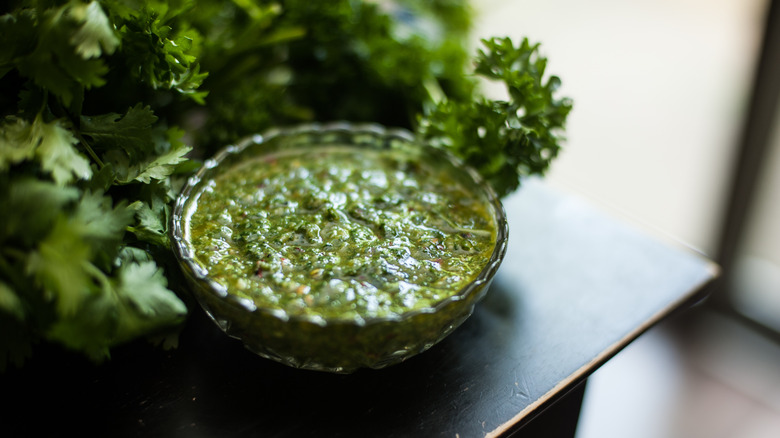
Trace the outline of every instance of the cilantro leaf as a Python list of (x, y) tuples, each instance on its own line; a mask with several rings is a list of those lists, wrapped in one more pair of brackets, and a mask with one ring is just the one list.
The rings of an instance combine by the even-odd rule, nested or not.
[(136, 223), (132, 226), (128, 227), (129, 231), (135, 234), (138, 239), (144, 241), (167, 247), (169, 243), (167, 232), (167, 211), (162, 206), (160, 211), (156, 212), (146, 203), (142, 201), (136, 201), (128, 207), (135, 212)]
[(113, 207), (111, 198), (104, 196), (100, 193), (86, 192), (80, 200), (70, 218), (82, 240), (89, 243), (94, 256), (93, 262), (97, 264), (105, 270), (109, 270), (122, 239), (124, 230), (131, 222), (133, 218), (133, 211), (127, 207), (125, 200)]
[(39, 243), (37, 249), (29, 254), (26, 270), (27, 274), (33, 276), (40, 287), (44, 289), (46, 298), (50, 301), (55, 302), (58, 313), (65, 316), (75, 313), (84, 300), (89, 297), (92, 278), (85, 268), (90, 263), (91, 253), (91, 248), (82, 238), (77, 225), (60, 216), (48, 236)]
[(8, 14), (0, 15), (0, 79), (12, 68), (13, 62), (19, 57), (32, 51), (36, 43), (35, 24), (35, 12), (31, 9), (24, 9), (15, 14)]
[(4, 169), (13, 164), (36, 157), (40, 160), (42, 169), (51, 175), (55, 182), (62, 186), (76, 179), (88, 179), (92, 174), (88, 159), (80, 155), (74, 147), (78, 142), (73, 133), (56, 120), (50, 123), (44, 122), (40, 112), (32, 124), (20, 118), (11, 117), (3, 124), (0, 136), (0, 143), (3, 147), (0, 151), (0, 170)]
[(95, 273), (99, 286), (93, 287), (92, 293), (87, 296), (76, 311), (60, 318), (48, 329), (46, 337), (74, 349), (83, 351), (97, 361), (107, 358), (111, 347), (139, 336), (154, 333), (181, 323), (186, 315), (187, 308), (177, 296), (167, 288), (167, 282), (161, 270), (151, 261), (145, 262), (123, 262), (115, 278), (108, 278), (99, 272)]
[[(94, 58), (95, 50), (90, 45), (90, 37), (95, 38), (94, 31), (101, 26), (95, 21), (96, 11), (95, 7), (82, 11), (83, 5), (77, 2), (72, 2), (38, 11), (33, 22), (24, 22), (25, 29), (34, 43), (30, 51), (14, 50), (14, 59), (17, 70), (24, 76), (30, 78), (39, 86), (55, 94), (67, 108), (75, 101), (80, 101), (85, 89), (102, 86), (106, 83), (104, 77), (108, 71), (108, 67), (102, 59)], [(110, 51), (115, 47), (115, 43), (103, 36), (98, 38), (98, 43)], [(87, 10), (91, 12), (90, 16), (86, 17)], [(24, 13), (20, 13), (17, 17), (24, 17)], [(76, 47), (71, 42), (80, 43)], [(93, 21), (83, 21), (89, 18)]]
[(6, 170), (11, 165), (33, 158), (37, 145), (34, 139), (32, 131), (32, 125), (24, 119), (15, 117), (8, 117), (0, 127), (0, 171)]
[(153, 150), (152, 128), (158, 119), (149, 106), (139, 103), (127, 109), (125, 114), (112, 113), (95, 116), (88, 116), (82, 115), (80, 121), (80, 129), (82, 134), (92, 140), (91, 146), (97, 151), (109, 151), (119, 149), (123, 150), (131, 159), (137, 159), (144, 156)]
[(1, 281), (0, 282), (0, 312), (5, 312), (20, 321), (24, 319), (25, 315), (25, 311), (22, 302), (18, 296), (9, 285)]
[(45, 124), (39, 115), (33, 125), (33, 141), (39, 143), (36, 152), (43, 169), (51, 174), (55, 182), (60, 185), (72, 182), (74, 178), (83, 179), (88, 179), (92, 174), (89, 162), (86, 158), (80, 155), (74, 147), (78, 142), (72, 132), (65, 128), (57, 121)]
[(119, 308), (119, 323), (116, 334), (116, 340), (121, 341), (134, 338), (139, 335), (180, 323), (186, 315), (187, 309), (183, 302), (171, 291), (167, 287), (167, 281), (161, 269), (153, 262), (131, 262), (123, 265), (119, 272), (115, 292), (122, 305)]
[(46, 339), (57, 342), (73, 350), (81, 351), (97, 363), (111, 356), (109, 349), (113, 344), (112, 336), (116, 329), (117, 321), (116, 300), (111, 291), (110, 283), (105, 277), (99, 286), (92, 285), (90, 292), (84, 295), (78, 306), (72, 312), (60, 315), (45, 331)]
[(78, 198), (79, 192), (75, 187), (60, 187), (46, 180), (40, 180), (25, 176), (0, 183), (0, 211), (7, 212), (4, 218), (4, 226), (0, 228), (0, 244), (27, 249), (34, 248), (39, 241), (48, 235), (61, 212)]
[(190, 152), (192, 148), (184, 144), (179, 140), (184, 133), (180, 130), (173, 128), (168, 130), (166, 134), (167, 142), (171, 144), (170, 150), (157, 156), (149, 162), (135, 166), (133, 173), (138, 173), (133, 179), (145, 183), (150, 183), (152, 179), (157, 180), (162, 180), (171, 175), (179, 164), (184, 162), (188, 159), (184, 156)]
[(115, 35), (107, 16), (105, 14), (97, 1), (93, 1), (87, 5), (79, 4), (74, 6), (70, 12), (77, 22), (81, 23), (81, 27), (74, 33), (69, 42), (76, 47), (76, 51), (82, 58), (87, 59), (99, 57), (103, 53), (112, 54), (119, 45), (119, 40)]

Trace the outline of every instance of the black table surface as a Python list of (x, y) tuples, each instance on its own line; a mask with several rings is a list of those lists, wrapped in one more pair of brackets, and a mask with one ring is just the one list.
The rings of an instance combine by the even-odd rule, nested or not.
[(166, 350), (138, 342), (115, 349), (109, 362), (95, 366), (81, 357), (53, 347), (41, 346), (23, 368), (7, 370), (0, 378), (0, 436), (60, 436), (67, 435), (200, 437), (227, 436), (294, 437), (490, 437), (513, 432), (579, 383), (639, 335), (672, 312), (702, 297), (718, 270), (713, 263), (691, 251), (660, 241), (603, 213), (579, 198), (556, 190), (537, 180), (527, 180), (519, 191), (504, 201), (511, 227), (508, 254), (488, 294), (465, 324), (431, 350), (385, 370), (362, 370), (348, 376), (293, 369), (254, 355), (224, 334), (196, 308), (181, 335), (178, 349)]

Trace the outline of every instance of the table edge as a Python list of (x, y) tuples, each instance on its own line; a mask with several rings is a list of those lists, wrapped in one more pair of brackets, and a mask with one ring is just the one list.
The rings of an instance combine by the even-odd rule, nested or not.
[(714, 281), (720, 274), (720, 267), (715, 263), (697, 253), (693, 254), (704, 261), (707, 274), (703, 281), (678, 299), (672, 302), (654, 314), (643, 324), (639, 326), (611, 345), (590, 361), (562, 380), (555, 386), (508, 421), (502, 424), (492, 431), (485, 434), (483, 438), (498, 438), (517, 425), (532, 412), (554, 399), (556, 395), (563, 392), (566, 388), (575, 386), (580, 380), (585, 378), (594, 371), (602, 364), (615, 355), (645, 332), (671, 314), (677, 309), (682, 307), (700, 294), (704, 295), (699, 299), (703, 299), (706, 295), (706, 287)]

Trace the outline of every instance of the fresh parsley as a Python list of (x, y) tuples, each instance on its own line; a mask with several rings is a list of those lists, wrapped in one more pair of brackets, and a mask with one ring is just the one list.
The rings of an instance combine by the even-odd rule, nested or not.
[(526, 38), (516, 47), (509, 38), (485, 39), (475, 61), (474, 74), (485, 79), (501, 81), (506, 85), (509, 101), (496, 101), (476, 96), (469, 101), (450, 97), (442, 100), (430, 111), (422, 115), (418, 131), (419, 136), (435, 144), (448, 148), (474, 167), (489, 181), (500, 196), (505, 196), (517, 189), (523, 176), (544, 174), (559, 151), (567, 117), (572, 108), (572, 101), (568, 98), (559, 98), (554, 95), (562, 83), (557, 76), (545, 77), (547, 59), (539, 54), (539, 44), (531, 44)]

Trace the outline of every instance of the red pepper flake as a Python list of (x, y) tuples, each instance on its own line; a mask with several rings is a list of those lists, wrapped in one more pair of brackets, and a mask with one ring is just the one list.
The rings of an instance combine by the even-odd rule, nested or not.
[(257, 261), (255, 264), (255, 271), (256, 269), (255, 275), (259, 277), (262, 277), (262, 269), (260, 265), (261, 263), (261, 261)]

